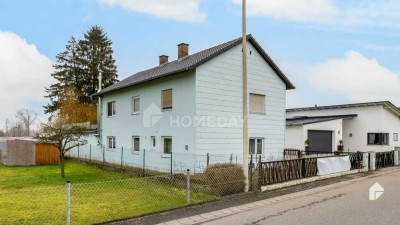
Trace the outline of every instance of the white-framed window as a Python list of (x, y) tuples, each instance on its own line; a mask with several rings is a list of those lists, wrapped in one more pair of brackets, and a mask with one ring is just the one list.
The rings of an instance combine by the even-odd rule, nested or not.
[(164, 90), (161, 92), (162, 106), (162, 110), (172, 110), (172, 101), (173, 103), (172, 94), (172, 89), (166, 89), (168, 90)]
[(398, 141), (399, 140), (398, 137), (398, 133), (393, 133), (393, 141)]
[(133, 136), (132, 139), (132, 153), (136, 153), (140, 152), (140, 137), (138, 136)]
[(155, 136), (151, 136), (150, 139), (150, 148), (151, 150), (155, 150), (156, 148), (156, 137)]
[(132, 97), (132, 103), (131, 103), (132, 105), (131, 106), (132, 114), (139, 114), (140, 112), (140, 97), (138, 96), (134, 96), (136, 97)]
[(172, 137), (162, 137), (162, 143), (163, 155), (171, 155), (172, 151)]
[(110, 101), (112, 102), (108, 102), (107, 105), (107, 116), (110, 117), (115, 116), (116, 114), (116, 101)]
[(249, 98), (249, 113), (252, 114), (265, 114), (265, 95), (257, 94), (250, 93)]
[(263, 138), (250, 138), (249, 141), (249, 154), (252, 155), (262, 155), (263, 153), (264, 144), (263, 146), (264, 139)]
[(368, 133), (368, 145), (389, 145), (389, 134), (387, 133)]
[(113, 150), (117, 149), (116, 148), (116, 138), (114, 136), (111, 136), (107, 137), (108, 142), (107, 140), (108, 147), (107, 145), (108, 149)]

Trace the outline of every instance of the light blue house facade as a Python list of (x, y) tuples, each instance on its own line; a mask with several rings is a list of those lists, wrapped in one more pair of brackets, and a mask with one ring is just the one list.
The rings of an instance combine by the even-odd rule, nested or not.
[[(148, 167), (159, 170), (169, 170), (173, 164), (174, 169), (198, 169), (200, 164), (204, 165), (205, 154), (215, 155), (214, 161), (218, 161), (218, 155), (233, 155), (234, 159), (241, 161), (242, 151), (242, 58), (241, 38), (239, 38), (191, 55), (188, 54), (188, 44), (178, 44), (178, 59), (168, 63), (168, 56), (160, 56), (160, 66), (140, 72), (94, 95), (101, 98), (101, 111), (99, 135), (99, 142), (103, 147), (108, 162), (119, 162), (121, 158), (133, 166), (142, 164), (143, 155), (146, 154)], [(248, 35), (248, 77), (249, 109), (248, 126), (250, 142), (250, 154), (267, 158), (276, 157), (283, 153), (285, 141), (285, 118), (286, 90), (295, 88), (292, 84), (251, 35)]]

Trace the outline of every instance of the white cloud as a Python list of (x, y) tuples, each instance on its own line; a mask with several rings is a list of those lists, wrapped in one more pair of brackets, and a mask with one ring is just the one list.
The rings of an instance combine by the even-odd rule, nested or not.
[[(331, 0), (251, 0), (247, 2), (247, 10), (249, 16), (265, 16), (283, 20), (298, 21), (306, 22), (311, 21), (320, 23), (321, 22), (329, 20), (337, 15), (338, 10)], [(232, 0), (233, 3), (242, 6), (242, 0)]]
[[(334, 28), (345, 29), (353, 32), (355, 27), (375, 27), (395, 29), (400, 28), (400, 23), (397, 22), (400, 20), (400, 1), (396, 0), (379, 1), (373, 0), (348, 0), (344, 1), (336, 0), (247, 0), (248, 16), (261, 16), (273, 18), (279, 20), (285, 20), (289, 21), (310, 23)], [(235, 4), (241, 6), (243, 0), (230, 0)]]
[(117, 6), (137, 12), (149, 14), (161, 18), (167, 18), (185, 22), (202, 22), (206, 19), (206, 15), (200, 11), (200, 0), (136, 0), (97, 0), (100, 2), (109, 5), (113, 6)]
[(360, 52), (350, 51), (346, 53), (344, 58), (329, 60), (313, 68), (311, 74), (307, 77), (308, 81), (312, 88), (327, 96), (337, 96), (342, 95), (347, 97), (349, 101), (354, 102), (383, 101), (388, 100), (400, 106), (400, 75), (393, 72), (381, 65), (374, 59), (365, 58)]
[(35, 45), (29, 43), (14, 33), (0, 31), (0, 102), (2, 106), (0, 110), (0, 129), (3, 128), (4, 122), (6, 118), (14, 119), (15, 112), (21, 108), (33, 108), (40, 113), (41, 107), (40, 106), (44, 104), (44, 88), (49, 85), (52, 80), (50, 79), (50, 75), (53, 70), (51, 60), (39, 52)]
[(398, 13), (400, 10), (400, 1), (396, 0), (379, 1), (373, 0), (365, 0), (363, 1), (353, 0), (349, 1), (349, 5), (343, 7), (341, 14), (337, 22), (341, 25), (350, 27), (363, 26), (373, 27), (392, 28), (400, 28), (400, 24), (398, 22), (400, 19), (400, 14)]

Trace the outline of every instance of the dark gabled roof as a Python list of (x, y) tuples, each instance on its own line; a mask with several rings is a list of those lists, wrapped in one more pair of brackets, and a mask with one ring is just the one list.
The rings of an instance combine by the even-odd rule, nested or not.
[[(210, 48), (168, 63), (163, 64), (159, 66), (146, 70), (137, 73), (111, 86), (110, 86), (95, 94), (93, 96), (103, 95), (103, 94), (121, 89), (145, 82), (181, 72), (193, 70), (204, 63), (242, 43), (242, 38), (238, 38), (233, 40)], [(255, 39), (251, 35), (247, 35), (247, 39), (257, 50), (261, 54), (264, 59), (272, 68), (285, 83), (287, 89), (294, 89), (295, 87), (262, 48)]]
[(395, 105), (388, 101), (381, 101), (379, 102), (373, 102), (361, 103), (347, 104), (337, 105), (323, 106), (309, 107), (301, 108), (297, 108), (287, 109), (286, 112), (295, 112), (314, 111), (318, 110), (337, 109), (356, 108), (361, 107), (378, 106), (382, 106), (390, 110), (395, 114), (399, 116), (400, 116), (400, 108), (397, 108)]
[(358, 116), (356, 115), (358, 114), (351, 114), (347, 115), (341, 115), (321, 116), (317, 116), (311, 117), (305, 116), (289, 118), (286, 119), (286, 126), (298, 126), (303, 125), (316, 123), (330, 121), (340, 119), (350, 119)]

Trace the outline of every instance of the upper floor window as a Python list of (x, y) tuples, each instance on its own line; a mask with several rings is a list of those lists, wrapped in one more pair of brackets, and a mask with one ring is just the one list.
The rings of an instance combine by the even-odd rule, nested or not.
[(116, 114), (116, 102), (114, 101), (110, 102), (108, 102), (107, 105), (107, 115), (108, 117), (115, 116)]
[(132, 98), (132, 114), (136, 114), (140, 112), (140, 100), (139, 96), (136, 96)]
[(249, 109), (249, 113), (252, 114), (265, 114), (265, 95), (255, 94), (250, 94)]
[(398, 141), (398, 133), (394, 133), (393, 136), (393, 141)]
[(172, 89), (166, 89), (168, 90), (163, 90), (162, 93), (162, 110), (171, 110), (172, 108)]
[(368, 145), (388, 145), (389, 143), (389, 134), (387, 133), (368, 133)]

